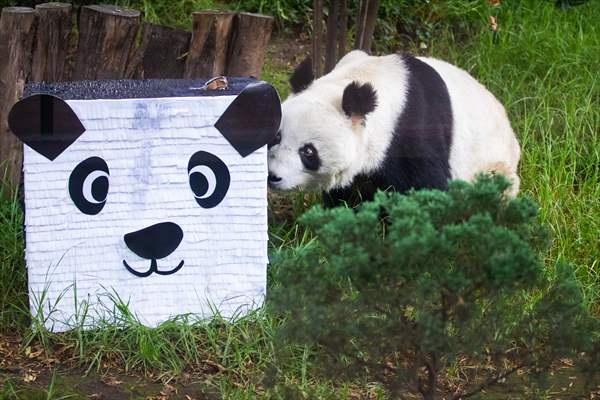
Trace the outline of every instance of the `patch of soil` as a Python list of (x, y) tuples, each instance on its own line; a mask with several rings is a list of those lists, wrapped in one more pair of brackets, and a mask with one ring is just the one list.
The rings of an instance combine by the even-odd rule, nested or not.
[(295, 67), (311, 53), (311, 38), (305, 33), (300, 33), (296, 35), (281, 35), (272, 37), (266, 51), (266, 58), (269, 59), (273, 66), (282, 70), (287, 70), (291, 73)]
[(106, 365), (106, 374), (90, 372), (78, 366), (72, 352), (58, 349), (51, 355), (47, 355), (39, 345), (23, 347), (22, 338), (15, 335), (0, 335), (0, 399), (29, 399), (68, 396), (69, 399), (86, 399), (109, 400), (142, 399), (167, 400), (174, 399), (190, 400), (219, 399), (211, 389), (209, 383), (211, 373), (184, 373), (176, 377), (158, 376), (154, 377), (126, 374), (119, 371), (119, 367)]

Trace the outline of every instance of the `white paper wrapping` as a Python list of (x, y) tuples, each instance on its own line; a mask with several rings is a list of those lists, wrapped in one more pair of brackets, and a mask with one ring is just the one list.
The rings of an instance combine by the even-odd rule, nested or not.
[[(113, 300), (117, 295), (145, 325), (154, 326), (173, 316), (190, 313), (204, 319), (218, 312), (225, 317), (240, 315), (262, 304), (266, 288), (267, 242), (266, 149), (262, 148), (243, 159), (213, 125), (236, 96), (207, 97), (112, 100), (73, 100), (67, 101), (86, 129), (79, 139), (52, 162), (24, 145), (26, 257), (32, 314), (45, 320), (46, 327), (53, 331), (63, 331), (83, 322), (90, 327), (101, 318), (112, 319)], [(158, 268), (174, 269), (183, 259), (185, 265), (173, 275), (153, 274), (142, 279), (125, 270), (123, 260), (136, 269), (147, 270), (151, 262), (134, 254), (124, 242), (124, 235), (161, 222), (175, 222), (183, 231), (183, 238), (175, 252), (158, 261)], [(229, 168), (231, 183), (224, 200), (214, 208), (206, 209), (198, 205), (190, 188), (188, 173), (188, 162), (193, 153), (202, 150), (218, 156)], [(94, 156), (104, 159), (110, 171), (108, 196), (104, 207), (98, 215), (87, 215), (79, 211), (69, 195), (69, 176), (81, 161)]]

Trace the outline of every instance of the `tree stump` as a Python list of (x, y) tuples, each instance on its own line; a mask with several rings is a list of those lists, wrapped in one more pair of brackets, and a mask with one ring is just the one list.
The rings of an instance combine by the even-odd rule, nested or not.
[(370, 54), (372, 42), (379, 7), (380, 0), (362, 0), (357, 25), (356, 34), (354, 44), (354, 49), (362, 49)]
[(334, 67), (337, 61), (337, 56), (338, 22), (340, 11), (340, 0), (330, 0), (329, 12), (327, 22), (326, 52), (325, 55), (325, 73), (330, 72)]
[(250, 76), (258, 78), (263, 64), (265, 51), (270, 38), (273, 24), (273, 18), (268, 16), (246, 13), (240, 13), (236, 15), (234, 23), (227, 64), (227, 75), (234, 76)]
[(366, 21), (367, 13), (368, 0), (360, 0), (359, 12), (356, 23), (356, 28), (354, 41), (353, 48), (356, 49), (361, 49), (364, 41), (364, 30)]
[(186, 31), (157, 25), (149, 23), (144, 23), (140, 46), (137, 51), (135, 59), (130, 62), (131, 71), (127, 73), (127, 78), (148, 79), (179, 79), (183, 78), (185, 69), (187, 52), (190, 46), (191, 33)]
[[(4, 191), (5, 195), (12, 193), (12, 189), (17, 188), (21, 177), (22, 161), (22, 145), (9, 131), (7, 121), (8, 114), (12, 106), (20, 97), (31, 70), (31, 58), (33, 43), (33, 39), (35, 35), (35, 12), (32, 8), (20, 7), (8, 7), (2, 9), (0, 20), (0, 179), (7, 178), (1, 184), (6, 184), (8, 191)], [(6, 176), (3, 174), (6, 169)]]
[(348, 13), (347, 0), (340, 0), (340, 25), (338, 43), (338, 55), (337, 60), (341, 59), (347, 52), (348, 18)]
[(79, 40), (75, 66), (73, 80), (117, 79), (125, 77), (129, 61), (133, 55), (140, 18), (140, 12), (115, 6), (102, 5), (82, 6), (79, 23)]
[(322, 72), (321, 67), (322, 59), (321, 52), (322, 34), (323, 4), (323, 0), (313, 0), (313, 32), (312, 53), (313, 71), (316, 78), (320, 77)]
[(69, 36), (72, 28), (71, 21), (71, 5), (67, 3), (45, 3), (36, 6), (35, 11), (37, 15), (37, 34), (35, 42), (32, 61), (31, 80), (36, 82), (43, 81), (54, 82), (64, 80), (64, 68), (69, 42)]
[(371, 54), (371, 50), (374, 32), (380, 3), (380, 0), (370, 0), (368, 5), (363, 38), (362, 49)]
[(210, 12), (193, 12), (193, 28), (191, 41), (187, 57), (184, 76), (186, 79), (201, 78), (209, 78), (215, 76), (226, 74), (228, 47), (231, 35), (231, 31), (233, 23), (234, 13)]

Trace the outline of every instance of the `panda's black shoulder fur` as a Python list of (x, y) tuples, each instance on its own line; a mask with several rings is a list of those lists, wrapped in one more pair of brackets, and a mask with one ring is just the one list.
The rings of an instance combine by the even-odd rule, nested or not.
[(408, 90), (404, 107), (396, 123), (392, 140), (380, 169), (373, 174), (356, 177), (351, 187), (331, 191), (324, 196), (325, 206), (334, 206), (343, 203), (353, 206), (361, 201), (370, 200), (378, 189), (405, 192), (411, 189), (435, 188), (445, 190), (450, 176), (449, 156), (453, 133), (453, 118), (450, 97), (445, 82), (433, 68), (424, 62), (408, 54), (400, 54), (408, 73)]

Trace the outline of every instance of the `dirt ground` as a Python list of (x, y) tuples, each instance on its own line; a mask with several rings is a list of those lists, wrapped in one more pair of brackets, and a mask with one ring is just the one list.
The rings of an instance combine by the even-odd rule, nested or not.
[[(166, 375), (134, 375), (123, 373), (117, 365), (113, 366), (103, 363), (104, 371), (100, 373), (86, 370), (77, 363), (76, 350), (72, 348), (56, 348), (51, 355), (46, 354), (40, 345), (24, 346), (22, 337), (0, 334), (0, 400), (25, 399), (80, 399), (113, 400), (145, 399), (150, 400), (198, 400), (222, 398), (217, 389), (216, 379), (222, 371), (216, 366), (207, 365), (202, 371), (184, 372), (175, 377)], [(570, 360), (564, 360), (561, 364), (556, 366), (550, 374), (548, 388), (541, 397), (532, 396), (526, 398), (560, 399), (600, 399), (600, 375), (596, 374), (595, 384), (586, 387), (583, 381), (575, 375)], [(528, 390), (523, 380), (523, 374), (516, 374), (493, 388), (482, 392), (477, 398), (491, 400), (523, 399), (523, 390)]]
[(76, 361), (72, 356), (73, 352), (68, 349), (59, 350), (50, 356), (46, 355), (40, 346), (23, 347), (22, 338), (16, 336), (0, 335), (0, 399), (17, 399), (56, 398), (110, 400), (139, 399), (153, 399), (157, 400), (176, 399), (194, 400), (205, 399), (218, 399), (217, 395), (208, 389), (211, 376), (218, 372), (217, 368), (204, 374), (183, 374), (175, 379), (164, 376), (135, 376), (112, 371), (108, 368), (106, 373), (100, 374), (93, 371), (88, 371), (76, 365)]

